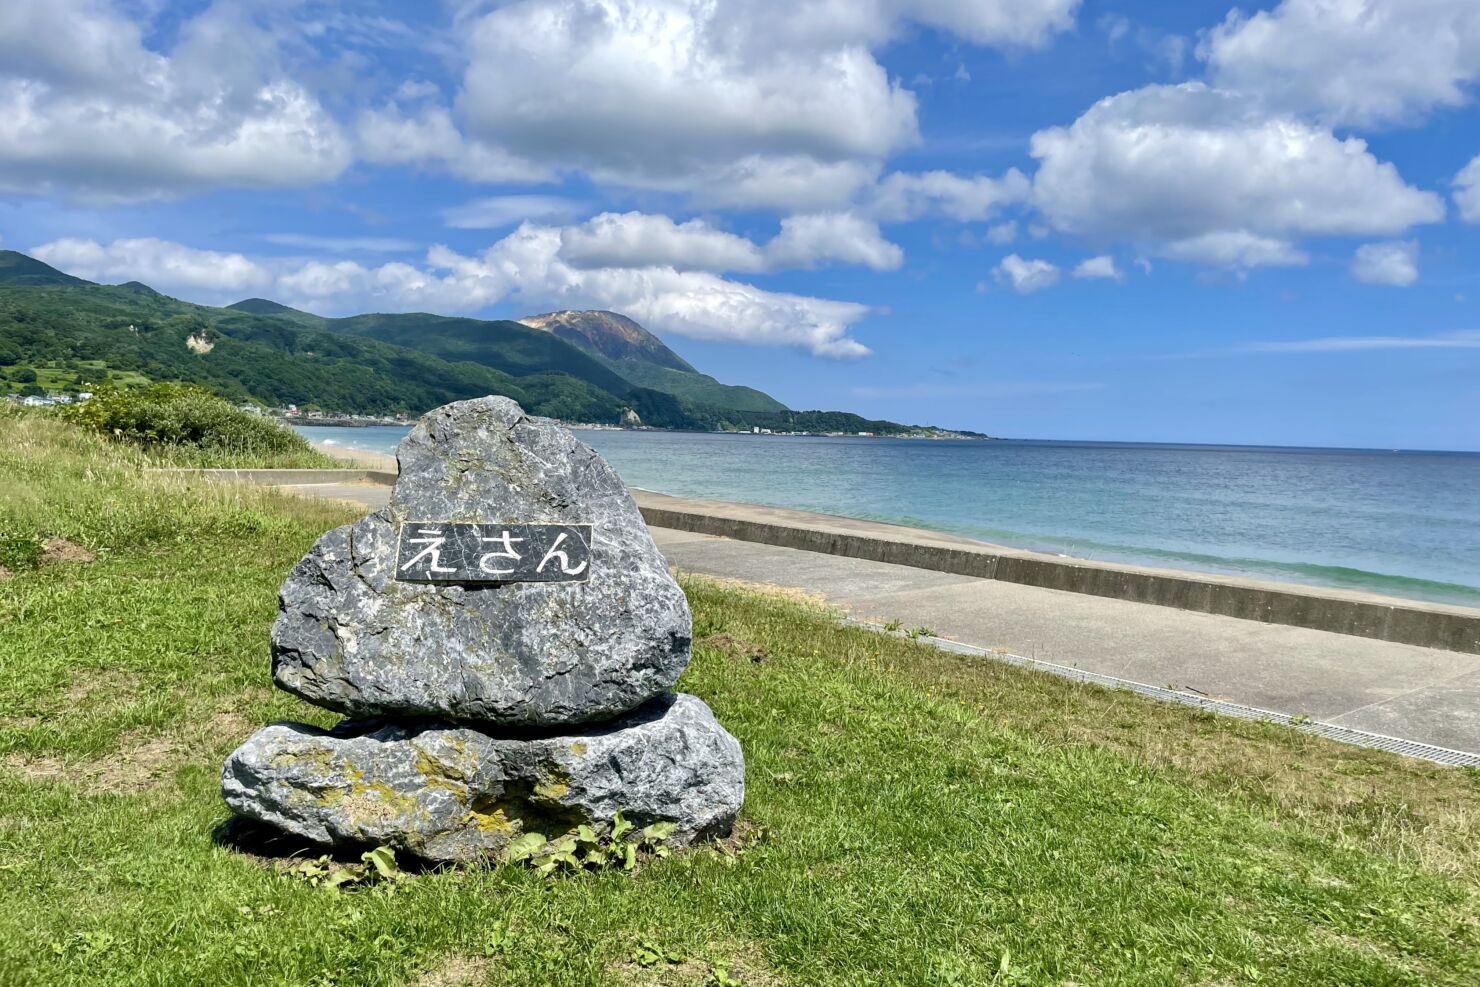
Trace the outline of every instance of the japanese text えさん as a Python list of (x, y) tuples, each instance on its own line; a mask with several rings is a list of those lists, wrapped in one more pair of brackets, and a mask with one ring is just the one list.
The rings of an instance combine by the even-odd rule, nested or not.
[(590, 578), (592, 524), (501, 524), (450, 522), (408, 522), (401, 524), (395, 576), (401, 581), (462, 583), (549, 582), (580, 582)]

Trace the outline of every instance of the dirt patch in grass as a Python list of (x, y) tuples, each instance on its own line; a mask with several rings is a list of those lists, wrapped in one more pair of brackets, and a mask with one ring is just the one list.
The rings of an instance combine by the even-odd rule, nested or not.
[(25, 729), (38, 726), (43, 722), (42, 717), (33, 715), (0, 716), (0, 726), (17, 729)]
[(412, 987), (470, 987), (485, 982), (492, 963), (490, 959), (463, 955), (454, 955), (447, 958), (439, 965), (417, 977), (412, 983)]
[(238, 743), (245, 740), (256, 728), (241, 714), (234, 710), (221, 710), (213, 715), (206, 726), (206, 733), (213, 739)]
[(724, 632), (719, 632), (701, 638), (698, 643), (719, 651), (727, 657), (738, 660), (747, 660), (756, 664), (764, 662), (769, 656), (768, 652), (760, 646)]
[(736, 948), (723, 943), (705, 950), (706, 954), (717, 959), (688, 958), (676, 963), (661, 959), (646, 967), (630, 959), (613, 964), (611, 968), (619, 983), (632, 987), (708, 987), (720, 982), (716, 975), (716, 967), (722, 968), (730, 979), (748, 987), (784, 987), (786, 982), (771, 970), (753, 947)]
[(73, 675), (70, 683), (61, 693), (65, 707), (70, 708), (85, 703), (96, 696), (113, 701), (137, 691), (142, 683), (141, 677), (136, 673), (118, 669), (83, 669)]
[(734, 823), (730, 835), (694, 845), (693, 850), (708, 849), (726, 856), (737, 856), (765, 841), (767, 833), (764, 827), (743, 818)]
[(62, 538), (49, 538), (44, 541), (39, 561), (42, 565), (55, 564), (70, 564), (89, 563), (96, 560), (95, 554), (72, 541)]
[(137, 734), (126, 735), (118, 751), (98, 760), (69, 761), (53, 757), (34, 757), (16, 754), (8, 755), (0, 762), (6, 769), (33, 781), (62, 781), (82, 787), (90, 793), (130, 794), (154, 787), (166, 777), (168, 769), (178, 761), (179, 750), (171, 740), (158, 737), (144, 738)]
[(57, 758), (31, 757), (15, 754), (6, 756), (0, 763), (7, 770), (20, 775), (30, 781), (39, 781), (65, 778), (69, 775), (66, 763)]

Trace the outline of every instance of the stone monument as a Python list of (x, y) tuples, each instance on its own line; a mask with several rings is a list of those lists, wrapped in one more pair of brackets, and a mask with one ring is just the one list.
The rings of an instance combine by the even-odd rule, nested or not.
[(350, 846), (388, 845), (427, 861), (467, 861), (498, 853), (524, 831), (557, 836), (580, 825), (605, 826), (618, 812), (637, 825), (672, 822), (674, 846), (729, 833), (744, 796), (742, 751), (699, 698), (670, 691), (691, 656), (690, 610), (624, 485), (606, 462), (554, 421), (529, 417), (510, 399), (491, 397), (449, 404), (424, 416), (399, 447), (400, 474), (386, 508), (324, 535), (292, 571), (280, 591), (280, 612), (272, 631), (273, 675), (277, 686), (352, 718), (327, 731), (288, 722), (258, 731), (226, 760), (222, 792), (233, 812), (320, 844)]

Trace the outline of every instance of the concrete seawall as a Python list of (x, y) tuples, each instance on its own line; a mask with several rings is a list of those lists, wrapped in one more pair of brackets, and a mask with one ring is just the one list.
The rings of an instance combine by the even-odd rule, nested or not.
[(798, 511), (678, 498), (638, 490), (635, 496), (649, 525), (778, 546), (1020, 584), (1480, 655), (1480, 611), (1363, 593), (1061, 557), (988, 545), (933, 532)]
[[(675, 497), (634, 489), (634, 496), (649, 526), (939, 572), (1341, 634), (1469, 654), (1480, 654), (1480, 610), (1358, 592), (1064, 557), (986, 544), (939, 532), (786, 509)], [(323, 491), (349, 485), (333, 494), (375, 506), (384, 503), (396, 474), (387, 470), (351, 469), (290, 470), (170, 470), (231, 481)]]

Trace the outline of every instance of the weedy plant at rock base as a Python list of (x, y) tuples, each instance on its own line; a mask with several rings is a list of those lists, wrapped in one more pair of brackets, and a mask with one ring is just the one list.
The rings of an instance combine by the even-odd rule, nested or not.
[(287, 868), (285, 872), (289, 877), (303, 881), (311, 886), (342, 890), (379, 884), (392, 884), (405, 879), (407, 875), (397, 867), (394, 851), (391, 847), (381, 846), (363, 853), (359, 863), (339, 863), (326, 854), (314, 859), (302, 860)]
[(638, 830), (618, 811), (610, 826), (598, 828), (583, 824), (574, 831), (551, 839), (539, 832), (526, 832), (513, 840), (503, 854), (503, 861), (514, 863), (527, 861), (536, 873), (546, 877), (562, 871), (598, 870), (610, 867), (632, 872), (643, 857), (661, 858), (669, 856), (670, 851), (665, 842), (677, 828), (672, 822), (657, 822)]
[[(639, 830), (618, 812), (609, 826), (582, 825), (568, 833), (551, 838), (540, 832), (523, 832), (506, 847), (499, 861), (507, 865), (526, 865), (540, 876), (551, 877), (566, 873), (612, 869), (632, 873), (642, 860), (667, 858), (671, 852), (665, 841), (674, 833), (675, 823), (657, 822)], [(359, 862), (338, 861), (330, 854), (298, 860), (282, 870), (289, 877), (313, 886), (337, 890), (355, 890), (363, 887), (393, 885), (412, 877), (397, 865), (394, 849), (386, 845), (362, 853)]]
[[(1339, 745), (1274, 725), (1225, 720), (849, 627), (811, 602), (684, 576), (695, 619), (695, 657), (680, 686), (705, 698), (746, 747), (748, 787), (742, 820), (770, 834), (741, 854), (702, 851), (641, 858), (633, 872), (593, 828), (608, 864), (586, 867), (582, 840), (544, 877), (528, 861), (388, 877), (363, 858), (364, 890), (338, 894), (281, 872), (319, 857), (270, 866), (218, 843), (220, 763), (254, 724), (289, 718), (328, 728), (339, 718), (270, 688), (266, 641), (283, 575), (322, 532), (353, 517), (341, 506), (150, 474), (142, 451), (49, 419), (0, 420), (0, 515), (21, 538), (66, 537), (96, 553), (96, 562), (18, 569), (0, 583), (0, 883), (0, 983), (22, 987), (145, 985), (606, 985), (743, 983), (746, 987), (956, 984), (1379, 984), (1470, 987), (1480, 980), (1480, 776)], [(766, 661), (736, 660), (748, 647), (764, 650)]]

